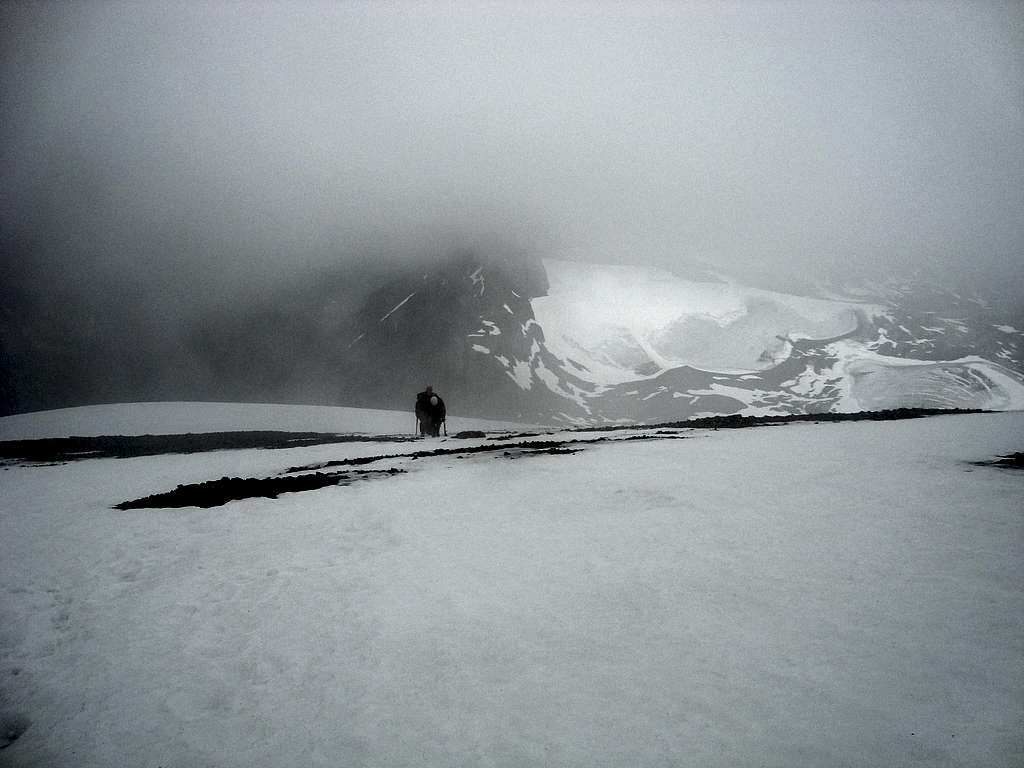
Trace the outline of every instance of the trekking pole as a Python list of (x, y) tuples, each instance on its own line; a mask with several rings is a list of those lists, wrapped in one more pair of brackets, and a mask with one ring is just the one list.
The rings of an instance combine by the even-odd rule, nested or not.
[(442, 422), (442, 423), (444, 431), (444, 435), (447, 436), (447, 431), (446, 420)]

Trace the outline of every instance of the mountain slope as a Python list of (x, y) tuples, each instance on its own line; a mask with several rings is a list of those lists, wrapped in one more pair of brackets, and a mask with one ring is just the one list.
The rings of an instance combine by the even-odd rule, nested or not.
[(908, 407), (1024, 409), (1024, 321), (1019, 308), (1003, 308), (920, 281), (807, 286), (799, 296), (693, 266), (675, 274), (654, 268), (461, 253), (447, 258), (395, 265), (390, 262), (351, 264), (312, 278), (297, 275), (290, 283), (196, 316), (178, 338), (156, 341), (127, 327), (116, 339), (116, 358), (135, 361), (129, 366), (83, 364), (75, 329), (38, 339), (26, 329), (0, 383), (5, 412), (100, 402), (174, 400), (306, 403), (411, 410), (415, 393), (430, 383), (444, 396), (453, 414), (536, 423), (586, 423), (653, 422), (720, 413), (775, 414)]
[[(536, 417), (572, 421), (653, 421), (716, 413), (768, 414), (915, 407), (968, 407), (1006, 410), (1024, 408), (1024, 335), (981, 302), (938, 291), (922, 292), (910, 288), (805, 297), (750, 287), (720, 275), (688, 280), (651, 268), (543, 261), (549, 290), (517, 308), (505, 307), (511, 319), (496, 313), (508, 326), (531, 329), (532, 347), (509, 349), (494, 339), (470, 346), (505, 370), (523, 390), (544, 394), (533, 399)], [(548, 392), (559, 399), (552, 406)]]
[(955, 407), (1006, 410), (1024, 408), (1024, 334), (986, 303), (929, 287), (907, 285), (819, 289), (816, 296), (801, 296), (749, 286), (725, 276), (703, 271), (684, 277), (653, 268), (543, 260), (480, 259), (468, 255), (390, 279), (364, 306), (342, 354), (350, 392), (380, 398), (371, 404), (402, 407), (404, 397), (431, 382), (469, 413), (542, 422), (593, 423), (672, 420), (717, 413), (775, 414), (912, 407)]

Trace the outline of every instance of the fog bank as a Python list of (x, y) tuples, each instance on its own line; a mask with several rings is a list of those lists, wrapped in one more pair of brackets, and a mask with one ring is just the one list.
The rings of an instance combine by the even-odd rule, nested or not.
[(259, 3), (110, 4), (6, 3), (1, 9), (0, 95), (7, 109), (0, 125), (0, 246), (3, 256), (3, 345), (45, 345), (32, 329), (53, 312), (101, 342), (107, 326), (132, 325), (158, 349), (189, 319), (212, 307), (271, 294), (285, 285), (358, 264), (399, 265), (460, 250), (673, 266), (687, 259), (785, 284), (789, 277), (885, 275), (919, 271), (1016, 300), (1024, 295), (1024, 10), (1016, 3), (845, 4), (795, 3)]

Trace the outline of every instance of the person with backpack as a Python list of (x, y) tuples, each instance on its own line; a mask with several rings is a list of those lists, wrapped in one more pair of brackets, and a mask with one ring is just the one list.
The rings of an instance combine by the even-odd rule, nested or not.
[(423, 392), (417, 394), (415, 411), (418, 423), (419, 435), (424, 436), (439, 436), (442, 427), (446, 421), (446, 409), (443, 399), (433, 391), (432, 386), (428, 385)]

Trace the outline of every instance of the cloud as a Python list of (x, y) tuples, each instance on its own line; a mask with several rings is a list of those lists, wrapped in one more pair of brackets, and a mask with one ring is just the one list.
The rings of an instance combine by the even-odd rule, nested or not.
[(95, 210), (95, 198), (56, 201), (92, 224), (115, 225), (110, 219), (151, 220), (186, 227), (203, 241), (236, 243), (245, 268), (334, 256), (354, 242), (439, 236), (458, 229), (485, 240), (491, 231), (555, 249), (666, 263), (683, 254), (735, 266), (819, 263), (924, 264), (940, 259), (998, 262), (1021, 249), (1019, 215), (1024, 179), (1023, 38), (1020, 7), (943, 5), (909, 8), (864, 5), (776, 4), (262, 4), (243, 11), (234, 4), (186, 3), (162, 7), (114, 4), (15, 6), (9, 36), (22, 49), (5, 60), (5, 90), (19, 105), (4, 176), (34, 176), (40, 197), (52, 193), (60, 174), (36, 174), (38, 167), (59, 164), (74, 183), (91, 162), (107, 171), (97, 190), (117, 211)]
[(1023, 296), (1024, 219), (1024, 11), (1016, 3), (600, 3), (208, 3), (7, 3), (1, 9), (0, 86), (6, 118), (0, 126), (0, 228), (7, 316), (35, 317), (59, 301), (166, 329), (237, 295), (257, 296), (285, 281), (359, 260), (403, 263), (461, 247), (670, 266), (694, 258), (732, 271), (784, 275), (921, 270)]

